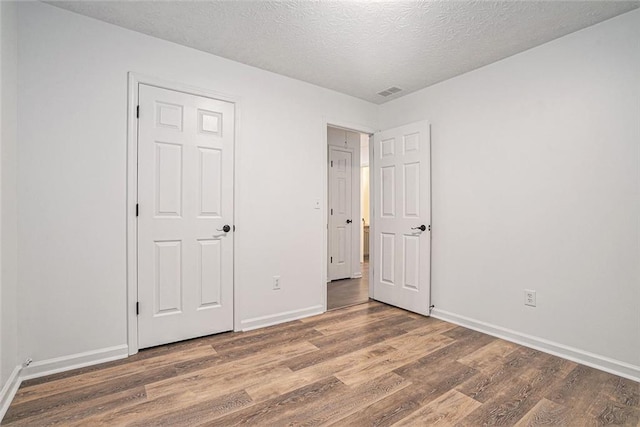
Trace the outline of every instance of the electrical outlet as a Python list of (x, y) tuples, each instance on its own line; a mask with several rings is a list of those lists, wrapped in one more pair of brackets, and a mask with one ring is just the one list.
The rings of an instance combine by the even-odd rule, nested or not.
[(525, 305), (529, 306), (536, 307), (536, 291), (534, 290), (525, 290)]
[(273, 290), (280, 290), (280, 276), (273, 276)]

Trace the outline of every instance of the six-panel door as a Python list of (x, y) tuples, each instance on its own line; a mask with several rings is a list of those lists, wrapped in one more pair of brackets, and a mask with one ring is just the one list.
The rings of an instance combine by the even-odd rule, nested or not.
[[(374, 157), (372, 173), (374, 181), (374, 259), (373, 263), (374, 299), (425, 315), (429, 315), (430, 295), (430, 141), (429, 124), (425, 122), (418, 122), (374, 134)], [(419, 228), (424, 225), (425, 231)]]
[(352, 274), (352, 227), (359, 226), (359, 222), (354, 223), (352, 214), (353, 194), (352, 172), (353, 162), (353, 152), (347, 149), (329, 147), (330, 160), (329, 171), (329, 234), (329, 279), (334, 280), (350, 278)]
[(152, 86), (139, 84), (138, 156), (138, 296), (140, 311), (138, 319), (139, 347), (143, 348), (233, 329), (233, 232), (223, 232), (224, 225), (232, 226), (233, 208), (234, 104)]

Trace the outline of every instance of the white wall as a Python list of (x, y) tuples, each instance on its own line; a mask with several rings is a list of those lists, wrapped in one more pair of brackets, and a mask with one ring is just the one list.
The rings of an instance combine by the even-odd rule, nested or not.
[[(437, 310), (506, 328), (640, 367), (639, 177), (640, 119), (640, 11), (634, 11), (386, 104), (380, 107), (380, 127), (386, 128), (422, 119), (432, 122), (433, 224), (432, 297)], [(537, 290), (537, 308), (524, 307), (524, 288)]]
[[(238, 179), (236, 183), (236, 281), (242, 321), (291, 311), (322, 307), (323, 211), (314, 209), (314, 200), (323, 198), (323, 160), (326, 155), (324, 116), (372, 127), (376, 119), (377, 107), (364, 101), (67, 12), (43, 3), (21, 3), (19, 7), (19, 190), (20, 356), (32, 357), (35, 361), (126, 344), (125, 304), (126, 293), (125, 236), (127, 71), (131, 71), (240, 96), (239, 140), (236, 147)], [(271, 290), (272, 275), (281, 275), (281, 291)]]
[[(133, 71), (242, 97), (237, 158), (236, 282), (243, 321), (321, 305), (324, 224), (321, 210), (312, 209), (315, 199), (324, 199), (325, 117), (370, 128), (385, 128), (426, 118), (433, 124), (433, 300), (437, 310), (460, 315), (640, 366), (639, 206), (640, 76), (640, 11), (632, 12), (379, 107), (340, 94), (86, 18), (40, 3), (19, 4), (18, 238), (19, 243), (19, 360), (32, 356), (36, 361), (125, 344), (126, 72)], [(2, 164), (2, 225), (7, 219), (7, 163), (3, 115)], [(523, 306), (523, 288), (538, 290), (538, 308)], [(271, 291), (271, 276), (281, 275), (282, 291)], [(6, 298), (3, 254), (2, 299)], [(6, 335), (2, 332), (2, 356), (4, 361)], [(2, 325), (7, 325), (3, 302)]]
[(17, 8), (14, 2), (0, 2), (0, 239), (1, 243), (0, 248), (0, 391), (18, 364), (17, 323), (17, 259), (16, 255), (17, 241), (16, 177), (17, 163), (16, 153), (17, 143)]

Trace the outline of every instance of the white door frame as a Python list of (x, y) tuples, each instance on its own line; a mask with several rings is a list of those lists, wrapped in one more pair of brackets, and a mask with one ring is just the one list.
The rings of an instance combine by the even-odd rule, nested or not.
[[(323, 312), (327, 311), (328, 250), (328, 207), (329, 203), (328, 198), (328, 164), (329, 150), (326, 148), (322, 150), (321, 165), (323, 189), (323, 203), (321, 208), (322, 212), (322, 222), (321, 226), (323, 231), (323, 250), (321, 256), (321, 270), (322, 274), (321, 281), (321, 299), (323, 306)], [(325, 148), (329, 146), (327, 132), (327, 127), (333, 127), (371, 135), (377, 130), (368, 126), (336, 119), (324, 117), (322, 121), (322, 140)], [(369, 297), (373, 296), (371, 285), (369, 288)], [(373, 248), (370, 242), (370, 259), (371, 259)], [(369, 146), (369, 156), (371, 160), (371, 143)], [(374, 230), (374, 225), (372, 220), (370, 230)], [(370, 205), (370, 214), (374, 206)], [(370, 186), (370, 195), (373, 190)], [(374, 218), (371, 214), (369, 218)]]
[[(137, 192), (138, 152), (138, 125), (137, 121), (138, 89), (139, 84), (144, 84), (161, 88), (233, 103), (235, 107), (234, 140), (234, 152), (237, 153), (239, 138), (239, 107), (240, 101), (238, 97), (218, 92), (169, 81), (132, 72), (128, 72), (128, 79), (127, 144), (127, 197), (126, 212), (127, 224), (126, 228), (127, 254), (127, 293), (126, 306), (128, 354), (132, 355), (138, 352), (138, 323), (136, 308), (138, 286), (137, 279), (137, 230), (136, 207), (138, 196)], [(234, 320), (234, 331), (240, 325), (239, 316), (238, 291), (235, 279), (237, 273), (234, 261), (234, 302), (233, 306)], [(236, 162), (234, 156), (234, 193), (237, 174)], [(235, 211), (232, 224), (237, 225)], [(235, 260), (235, 238), (233, 252)]]

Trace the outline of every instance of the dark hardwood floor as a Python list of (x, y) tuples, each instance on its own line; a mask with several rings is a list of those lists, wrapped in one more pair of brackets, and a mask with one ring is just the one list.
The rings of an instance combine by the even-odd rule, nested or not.
[(569, 426), (616, 425), (638, 426), (640, 418), (640, 384), (619, 377), (432, 318), (422, 317), (375, 301), (280, 325), (244, 333), (227, 333), (145, 350), (127, 359), (23, 382), (2, 424), (16, 426), (62, 425), (67, 426), (123, 425), (212, 426), (250, 425), (256, 426), (331, 425), (352, 426), (423, 425), (565, 425)]
[(357, 279), (347, 279), (334, 281), (327, 283), (327, 310), (346, 307), (353, 305), (365, 303), (369, 300), (369, 265), (368, 259), (361, 265), (362, 277)]

